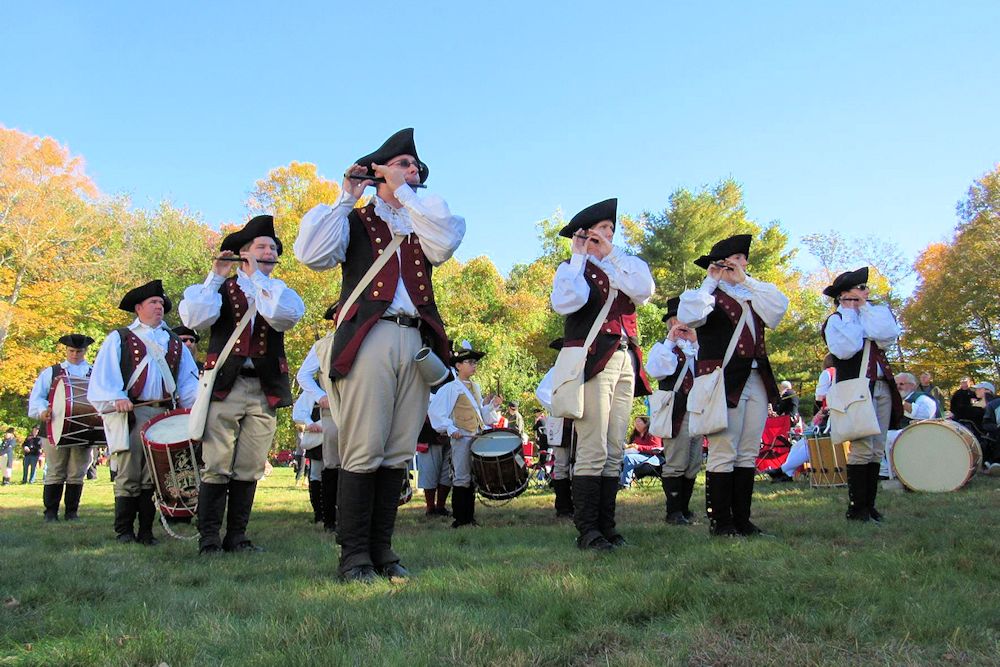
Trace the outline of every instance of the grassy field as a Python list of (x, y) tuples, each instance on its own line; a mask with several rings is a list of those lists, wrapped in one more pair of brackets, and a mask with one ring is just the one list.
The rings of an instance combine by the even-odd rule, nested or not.
[[(0, 488), (0, 629), (0, 665), (381, 665), (1000, 665), (1000, 539), (997, 535), (1000, 480), (979, 476), (960, 492), (941, 495), (883, 492), (880, 505), (890, 520), (880, 527), (844, 521), (845, 490), (811, 490), (804, 484), (758, 484), (754, 519), (776, 537), (747, 540), (709, 540), (705, 524), (685, 529), (665, 526), (659, 485), (621, 493), (619, 506), (620, 527), (632, 545), (610, 554), (581, 553), (573, 547), (573, 526), (555, 521), (550, 493), (529, 492), (504, 508), (477, 508), (482, 528), (451, 530), (446, 519), (426, 519), (417, 499), (401, 509), (395, 544), (415, 576), (406, 584), (342, 585), (335, 581), (336, 545), (309, 519), (307, 490), (294, 487), (290, 469), (279, 469), (259, 487), (250, 533), (267, 553), (198, 558), (195, 545), (161, 536), (161, 546), (118, 545), (112, 538), (112, 486), (106, 481), (88, 482), (78, 523), (43, 524), (39, 485)], [(700, 486), (693, 502), (704, 503)]]

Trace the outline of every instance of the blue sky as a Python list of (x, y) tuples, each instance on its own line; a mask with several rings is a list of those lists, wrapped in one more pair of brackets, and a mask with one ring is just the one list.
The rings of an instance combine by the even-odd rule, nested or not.
[(742, 184), (751, 218), (779, 221), (793, 237), (834, 228), (850, 236), (878, 235), (895, 243), (911, 259), (926, 243), (947, 238), (955, 222), (954, 206), (972, 183), (1000, 160), (999, 2), (979, 2), (475, 3), (426, 2), (394, 7), (325, 2), (273, 3), (10, 3), (5, 3), (0, 35), (0, 124), (58, 139), (87, 160), (89, 173), (106, 193), (129, 193), (140, 207), (165, 198), (199, 213), (212, 225), (243, 220), (247, 193), (270, 169), (296, 160), (313, 162), (330, 178), (400, 127), (414, 126), (421, 156), (431, 168), (428, 185), (468, 220), (468, 232), (458, 258), (487, 254), (503, 269), (536, 256), (535, 223), (560, 207), (568, 215), (605, 197), (618, 196), (620, 213), (663, 209), (677, 187), (697, 188), (731, 176)]

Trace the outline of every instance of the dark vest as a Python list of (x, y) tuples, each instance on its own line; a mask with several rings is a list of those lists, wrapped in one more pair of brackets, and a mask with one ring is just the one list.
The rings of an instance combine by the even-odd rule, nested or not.
[[(627, 337), (629, 350), (633, 353), (636, 378), (634, 396), (646, 396), (652, 392), (643, 364), (642, 352), (639, 346), (635, 303), (625, 294), (620, 291), (589, 350), (585, 366), (584, 380), (588, 381), (601, 372), (618, 348), (623, 335)], [(588, 300), (581, 308), (565, 317), (564, 330), (564, 347), (582, 347), (590, 330), (609, 296), (610, 282), (606, 273), (588, 259), (584, 268), (584, 276), (590, 289)]]
[[(757, 370), (763, 382), (769, 403), (776, 403), (779, 397), (777, 385), (768, 359), (765, 341), (765, 326), (761, 318), (753, 309), (752, 301), (748, 300), (747, 304), (751, 311), (752, 318), (743, 327), (734, 353), (723, 372), (728, 407), (735, 408), (753, 368), (753, 362), (757, 361)], [(710, 373), (721, 366), (742, 311), (738, 301), (717, 287), (713, 293), (715, 305), (703, 325), (697, 328), (699, 348), (699, 358), (695, 365), (697, 376)], [(749, 326), (754, 326), (755, 338), (751, 333)]]
[[(369, 331), (384, 314), (393, 300), (400, 276), (423, 324), (421, 331), (425, 344), (429, 345), (445, 364), (449, 363), (450, 353), (443, 322), (436, 306), (432, 282), (433, 267), (426, 257), (416, 235), (410, 233), (399, 247), (399, 260), (390, 259), (356, 300), (335, 334), (331, 358), (330, 377), (335, 379), (347, 376), (362, 344)], [(375, 214), (373, 203), (361, 209), (352, 210), (348, 217), (350, 240), (342, 267), (343, 275), (340, 308), (375, 261), (393, 239), (389, 225)]]
[[(292, 401), (284, 343), (284, 334), (271, 327), (264, 317), (257, 313), (253, 325), (246, 327), (216, 377), (211, 400), (224, 400), (230, 391), (247, 359), (251, 359), (253, 367), (271, 409), (292, 405)], [(235, 329), (237, 323), (247, 311), (249, 303), (235, 276), (225, 280), (218, 291), (223, 299), (219, 317), (211, 327), (209, 344), (204, 369), (209, 370), (215, 367), (219, 355)]]
[[(683, 419), (687, 411), (688, 394), (693, 386), (693, 378), (691, 373), (687, 372), (674, 397), (672, 417), (673, 429), (675, 436), (680, 430)], [(658, 388), (663, 391), (672, 391), (677, 381), (679, 373), (685, 370), (686, 356), (682, 350), (675, 346), (673, 352), (677, 358), (677, 370), (671, 375), (659, 381)]]
[[(890, 429), (900, 429), (903, 416), (902, 399), (897, 389), (892, 371), (885, 353), (872, 339), (868, 365), (865, 371), (865, 377), (869, 379), (870, 390), (874, 393), (874, 385), (878, 378), (878, 369), (881, 369), (885, 380), (888, 384), (890, 390), (891, 404)], [(860, 350), (850, 358), (845, 360), (833, 355), (835, 373), (833, 382), (861, 377), (861, 363), (864, 351), (864, 345)], [(833, 312), (824, 322), (821, 328), (821, 335), (826, 345), (825, 330), (830, 319), (835, 316), (843, 318), (839, 312)]]
[[(120, 366), (123, 382), (127, 384), (135, 370), (146, 355), (146, 347), (142, 340), (129, 328), (125, 327), (117, 329), (121, 342)], [(183, 346), (176, 334), (168, 330), (169, 338), (165, 355), (165, 359), (176, 385)], [(138, 401), (145, 385), (148, 373), (148, 366), (141, 373), (136, 381), (128, 392), (129, 399), (134, 402)], [(163, 394), (162, 398), (167, 399), (172, 397)]]

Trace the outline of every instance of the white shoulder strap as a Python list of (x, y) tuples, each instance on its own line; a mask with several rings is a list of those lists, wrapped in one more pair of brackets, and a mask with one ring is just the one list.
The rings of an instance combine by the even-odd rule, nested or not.
[(400, 246), (405, 237), (402, 235), (397, 235), (374, 261), (372, 265), (356, 286), (352, 292), (341, 306), (337, 316), (336, 324), (336, 328), (339, 328), (347, 314), (359, 296), (368, 286), (374, 278), (391, 257), (395, 255), (396, 251)]

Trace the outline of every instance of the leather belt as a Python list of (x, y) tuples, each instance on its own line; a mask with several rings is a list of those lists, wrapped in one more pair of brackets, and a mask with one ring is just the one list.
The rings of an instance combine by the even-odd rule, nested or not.
[(420, 324), (422, 320), (418, 317), (413, 317), (402, 315), (394, 315), (390, 316), (383, 316), (378, 319), (395, 323), (399, 326), (413, 328), (419, 328)]
[(248, 368), (244, 367), (240, 369), (239, 375), (242, 377), (253, 378), (259, 377), (258, 371), (254, 368)]

